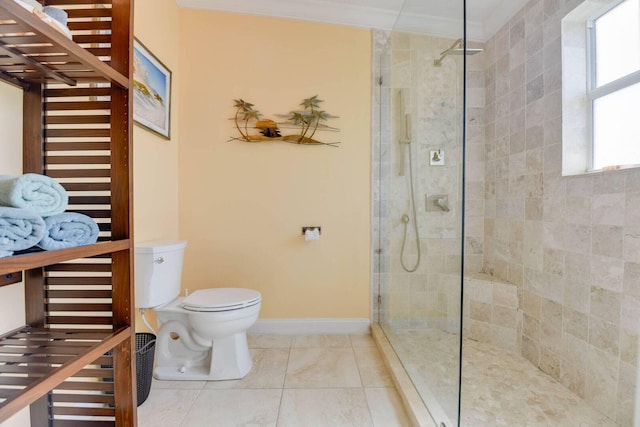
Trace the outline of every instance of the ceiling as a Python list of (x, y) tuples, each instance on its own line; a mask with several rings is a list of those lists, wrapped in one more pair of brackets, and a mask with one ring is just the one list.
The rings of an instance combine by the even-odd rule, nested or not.
[[(416, 32), (455, 38), (462, 36), (462, 0), (290, 0), (176, 0), (179, 6), (239, 13), (304, 20), (359, 27)], [(467, 2), (467, 32), (469, 40), (486, 41), (511, 17), (524, 6), (526, 0), (473, 0)]]

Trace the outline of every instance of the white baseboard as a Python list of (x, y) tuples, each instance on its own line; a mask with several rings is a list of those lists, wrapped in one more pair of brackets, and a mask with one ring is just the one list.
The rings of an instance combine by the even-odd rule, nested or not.
[(327, 335), (350, 334), (366, 334), (370, 333), (370, 319), (365, 319), (315, 318), (309, 319), (260, 319), (248, 330), (248, 334), (253, 335)]

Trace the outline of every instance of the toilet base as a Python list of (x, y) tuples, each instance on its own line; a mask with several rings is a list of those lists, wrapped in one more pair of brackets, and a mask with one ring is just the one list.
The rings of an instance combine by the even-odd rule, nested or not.
[(216, 339), (208, 353), (207, 357), (200, 357), (196, 360), (190, 360), (177, 364), (164, 358), (160, 358), (154, 370), (154, 377), (159, 380), (201, 380), (208, 381), (240, 379), (247, 375), (252, 367), (252, 363), (247, 344), (246, 332), (242, 331), (233, 335)]
[(156, 367), (153, 374), (154, 378), (158, 380), (179, 381), (177, 380), (190, 381), (205, 381), (210, 380), (209, 376), (208, 367), (200, 366), (195, 366), (184, 368), (182, 373), (180, 368), (166, 366), (164, 367)]

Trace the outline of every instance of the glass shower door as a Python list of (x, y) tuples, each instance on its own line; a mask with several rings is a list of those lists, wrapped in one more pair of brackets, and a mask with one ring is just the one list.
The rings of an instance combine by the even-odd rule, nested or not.
[(463, 225), (464, 82), (463, 1), (450, 1), (444, 6), (451, 19), (442, 36), (434, 36), (434, 23), (414, 19), (417, 14), (425, 15), (437, 13), (417, 0), (407, 0), (392, 31), (388, 33), (378, 32), (374, 37), (379, 64), (379, 139), (374, 150), (374, 213), (378, 222), (375, 244), (379, 289), (378, 319), (381, 327), (398, 356), (436, 424), (449, 427), (458, 425), (461, 321), (461, 288)]

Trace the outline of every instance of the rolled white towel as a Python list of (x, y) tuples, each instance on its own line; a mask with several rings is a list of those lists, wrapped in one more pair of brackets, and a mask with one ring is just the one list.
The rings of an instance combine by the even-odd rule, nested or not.
[(68, 196), (65, 189), (57, 182), (48, 176), (28, 173), (17, 177), (11, 176), (0, 176), (0, 205), (10, 207), (21, 208), (30, 210), (42, 216), (49, 216), (64, 212), (68, 205)]
[(44, 218), (45, 226), (46, 230), (42, 239), (38, 242), (37, 246), (46, 250), (53, 250), (69, 248), (96, 243), (99, 233), (99, 227), (91, 217), (79, 213), (68, 212)]
[(45, 222), (41, 217), (31, 211), (23, 209), (8, 207), (0, 207), (0, 257), (10, 256), (15, 251), (26, 250), (36, 245), (42, 238), (45, 232)]

